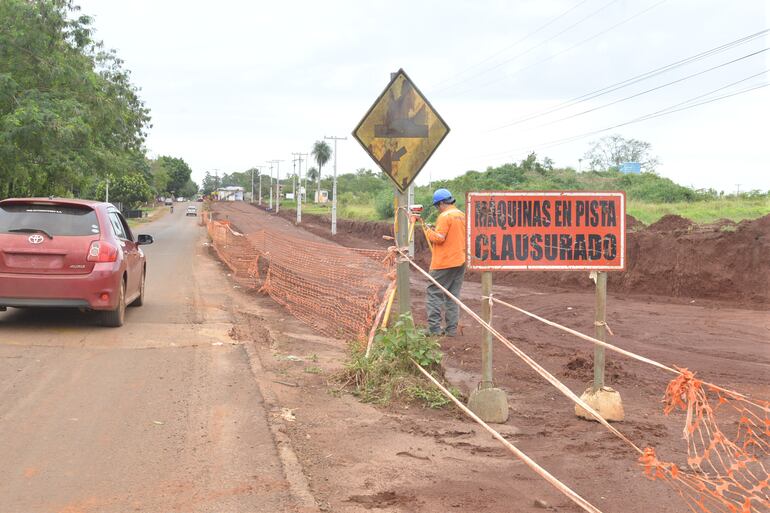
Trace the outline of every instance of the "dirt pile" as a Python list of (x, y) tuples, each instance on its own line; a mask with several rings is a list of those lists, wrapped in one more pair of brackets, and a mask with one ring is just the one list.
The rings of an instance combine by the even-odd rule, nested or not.
[[(736, 224), (724, 223), (699, 227), (687, 219), (674, 215), (668, 215), (647, 227), (631, 216), (627, 216), (627, 267), (625, 272), (611, 272), (608, 277), (611, 292), (627, 292), (691, 298), (703, 298), (765, 304), (770, 302), (770, 215)], [(394, 243), (382, 236), (393, 236), (393, 225), (387, 222), (361, 221), (339, 219), (338, 234), (333, 240), (350, 247), (363, 248), (384, 248)], [(495, 275), (495, 282), (514, 285), (586, 288), (593, 286), (586, 272), (533, 271), (529, 272), (500, 272)], [(326, 216), (303, 214), (303, 228), (317, 235), (330, 239), (330, 219)], [(418, 229), (415, 233), (416, 261), (425, 268), (430, 264), (430, 253), (422, 233)], [(296, 215), (293, 210), (284, 210), (279, 215), (293, 221)], [(478, 280), (478, 273), (470, 272), (467, 279)]]
[(686, 230), (691, 228), (695, 224), (691, 221), (678, 215), (669, 214), (664, 216), (656, 222), (652, 224), (648, 227), (648, 230), (659, 232), (666, 232), (678, 230)]

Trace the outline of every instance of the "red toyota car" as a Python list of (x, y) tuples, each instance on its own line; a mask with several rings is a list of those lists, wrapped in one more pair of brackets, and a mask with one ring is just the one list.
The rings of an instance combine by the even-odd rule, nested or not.
[(141, 306), (144, 300), (146, 260), (140, 245), (150, 244), (154, 241), (150, 235), (140, 235), (135, 239), (124, 218), (114, 206), (108, 203), (73, 199), (25, 198), (0, 200), (0, 311), (11, 307), (62, 307), (100, 311), (103, 326), (118, 327), (124, 323), (126, 305)]

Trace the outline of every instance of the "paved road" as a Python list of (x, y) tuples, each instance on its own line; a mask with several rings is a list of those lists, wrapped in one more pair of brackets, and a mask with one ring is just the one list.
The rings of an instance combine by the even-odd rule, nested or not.
[(207, 255), (196, 219), (186, 217), (181, 204), (172, 214), (134, 230), (155, 236), (155, 245), (145, 247), (148, 258), (147, 297), (145, 306), (128, 310), (126, 325), (120, 329), (100, 328), (95, 315), (73, 311), (10, 310), (0, 317), (0, 513), (216, 512), (266, 512), (293, 511), (292, 503), (266, 419), (266, 413), (243, 346), (233, 344), (227, 333), (231, 326), (230, 287), (217, 264)]

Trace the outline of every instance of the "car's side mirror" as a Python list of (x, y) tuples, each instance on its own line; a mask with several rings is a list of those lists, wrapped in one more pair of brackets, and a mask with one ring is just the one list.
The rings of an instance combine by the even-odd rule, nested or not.
[(139, 234), (137, 240), (137, 244), (140, 245), (146, 245), (151, 244), (155, 241), (151, 235), (143, 234)]

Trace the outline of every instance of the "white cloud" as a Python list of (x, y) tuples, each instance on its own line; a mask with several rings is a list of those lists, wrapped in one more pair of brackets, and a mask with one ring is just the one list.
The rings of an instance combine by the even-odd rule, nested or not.
[[(188, 160), (199, 179), (206, 170), (236, 171), (273, 159), (290, 159), (292, 151), (306, 151), (324, 135), (348, 135), (385, 85), (390, 72), (403, 66), (453, 129), (418, 181), (449, 176), (525, 157), (530, 148), (562, 165), (577, 166), (592, 137), (543, 149), (543, 143), (610, 126), (685, 100), (769, 67), (768, 57), (757, 57), (640, 98), (545, 127), (536, 127), (553, 117), (491, 133), (489, 129), (579, 95), (761, 30), (767, 26), (768, 7), (763, 0), (736, 2), (727, 10), (718, 0), (669, 0), (622, 26), (569, 50), (573, 46), (656, 3), (621, 0), (551, 41), (547, 40), (607, 2), (592, 0), (536, 34), (482, 64), (476, 65), (576, 4), (577, 0), (473, 1), (310, 2), (224, 1), (216, 4), (178, 0), (154, 1), (80, 0), (84, 13), (95, 15), (97, 35), (124, 58), (154, 118), (147, 147), (155, 154), (171, 154)], [(731, 190), (740, 182), (742, 188), (770, 189), (770, 149), (764, 140), (770, 95), (767, 88), (720, 102), (618, 129), (617, 133), (651, 142), (663, 163), (658, 171), (683, 184)], [(579, 112), (768, 46), (767, 37), (559, 114)], [(376, 166), (351, 137), (340, 145), (340, 170)], [(507, 58), (510, 62), (474, 78), (475, 74)], [(751, 83), (767, 82), (767, 74)], [(469, 77), (455, 88), (445, 87)]]

